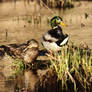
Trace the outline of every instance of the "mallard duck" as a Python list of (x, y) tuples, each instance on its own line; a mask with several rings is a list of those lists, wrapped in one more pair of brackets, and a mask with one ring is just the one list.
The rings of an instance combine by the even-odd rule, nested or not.
[(62, 18), (58, 16), (53, 17), (50, 21), (50, 24), (52, 28), (52, 29), (47, 32), (44, 34), (43, 35), (41, 43), (42, 43), (43, 47), (44, 47), (48, 50), (51, 51), (57, 51), (61, 50), (61, 47), (66, 44), (67, 44), (69, 37), (67, 34), (63, 34), (62, 30), (60, 26), (66, 26), (63, 22)]
[(23, 51), (22, 57), (24, 62), (24, 64), (32, 63), (37, 57), (39, 52), (38, 53), (38, 48), (39, 46), (37, 41), (33, 39), (32, 39), (28, 41), (27, 44), (28, 45)]
[(10, 44), (7, 46), (4, 45), (0, 46), (0, 49), (4, 49), (2, 50), (4, 51), (13, 58), (16, 59), (22, 59), (23, 63), (25, 64), (30, 63), (36, 59), (38, 55), (38, 49), (39, 45), (37, 41), (34, 39), (30, 39), (32, 40), (28, 40), (26, 43), (20, 44)]

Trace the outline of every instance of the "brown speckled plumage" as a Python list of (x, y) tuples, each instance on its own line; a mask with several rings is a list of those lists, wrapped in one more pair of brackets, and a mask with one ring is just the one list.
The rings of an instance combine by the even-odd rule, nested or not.
[(38, 50), (39, 45), (37, 41), (34, 39), (30, 39), (32, 40), (28, 40), (27, 43), (19, 44), (11, 44), (6, 46), (4, 45), (0, 46), (0, 49), (3, 49), (3, 51), (15, 59), (22, 59), (24, 63), (25, 64), (30, 63), (36, 59), (38, 55), (38, 52), (39, 48)]
[(38, 48), (39, 46), (37, 41), (33, 39), (29, 41), (28, 42), (27, 44), (29, 45), (23, 50), (23, 54), (22, 57), (24, 61), (24, 64), (30, 63), (36, 59), (38, 55)]

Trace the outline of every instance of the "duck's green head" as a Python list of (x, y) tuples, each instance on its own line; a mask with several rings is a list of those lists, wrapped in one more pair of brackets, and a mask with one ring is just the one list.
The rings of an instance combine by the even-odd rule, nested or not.
[(50, 24), (52, 28), (54, 28), (60, 25), (62, 26), (66, 26), (63, 22), (62, 18), (58, 16), (53, 17), (50, 21)]

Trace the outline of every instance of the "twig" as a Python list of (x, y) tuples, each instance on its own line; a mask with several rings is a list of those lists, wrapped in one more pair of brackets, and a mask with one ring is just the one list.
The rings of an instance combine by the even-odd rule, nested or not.
[(75, 80), (74, 79), (68, 70), (67, 68), (67, 73), (69, 76), (72, 82), (75, 83)]
[(41, 0), (41, 2), (52, 14), (56, 14), (56, 12), (52, 10)]

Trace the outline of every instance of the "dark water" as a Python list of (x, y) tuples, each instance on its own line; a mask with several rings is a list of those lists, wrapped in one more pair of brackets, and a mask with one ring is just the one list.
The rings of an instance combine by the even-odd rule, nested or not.
[(14, 78), (6, 78), (0, 71), (0, 92), (34, 92), (36, 83), (38, 82), (38, 79), (36, 75), (32, 73), (34, 72), (30, 71), (25, 71), (23, 75), (21, 76), (19, 75), (18, 77), (18, 75)]

